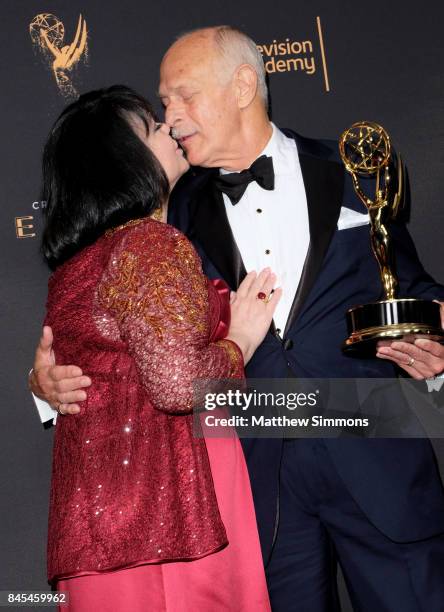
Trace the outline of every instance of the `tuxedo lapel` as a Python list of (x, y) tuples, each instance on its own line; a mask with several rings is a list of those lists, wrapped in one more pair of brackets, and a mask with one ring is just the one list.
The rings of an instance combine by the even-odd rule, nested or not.
[(341, 164), (335, 161), (301, 152), (298, 145), (299, 157), (306, 194), (308, 210), (310, 238), (309, 246), (300, 281), (289, 314), (284, 333), (284, 337), (296, 320), (313, 285), (321, 268), (324, 257), (335, 230), (340, 211), (342, 201), (344, 180), (344, 170)]
[[(342, 201), (344, 182), (344, 169), (340, 162), (327, 158), (323, 148), (319, 149), (318, 141), (309, 141), (298, 136), (293, 132), (282, 130), (289, 136), (293, 137), (296, 141), (306, 194), (309, 220), (310, 242), (301, 277), (290, 311), (284, 333), (284, 337), (297, 318), (321, 268), (324, 257), (336, 227)], [(199, 243), (208, 257), (231, 288), (235, 291), (246, 274), (245, 267), (228, 221), (222, 194), (214, 186), (212, 177), (218, 175), (218, 169), (206, 174), (204, 185), (200, 187), (189, 205), (190, 219), (188, 237)]]
[(213, 181), (209, 180), (203, 189), (192, 202), (190, 206), (191, 220), (190, 239), (198, 241), (205, 253), (215, 266), (232, 290), (236, 290), (238, 286), (246, 274), (245, 268), (238, 248), (235, 242), (228, 220), (222, 194), (213, 186)]

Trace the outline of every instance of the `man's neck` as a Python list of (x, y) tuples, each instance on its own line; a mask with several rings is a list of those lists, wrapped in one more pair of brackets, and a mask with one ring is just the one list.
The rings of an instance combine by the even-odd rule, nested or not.
[(241, 171), (250, 167), (264, 149), (272, 137), (273, 131), (272, 124), (267, 120), (258, 125), (250, 126), (242, 131), (239, 141), (236, 148), (240, 153), (231, 158), (222, 160), (219, 166), (225, 170), (230, 171)]

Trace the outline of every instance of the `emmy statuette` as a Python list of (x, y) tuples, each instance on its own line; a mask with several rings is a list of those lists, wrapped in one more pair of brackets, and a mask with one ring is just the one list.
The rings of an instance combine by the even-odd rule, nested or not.
[[(375, 355), (376, 343), (381, 340), (395, 339), (413, 342), (416, 338), (421, 337), (444, 341), (444, 332), (441, 327), (440, 306), (436, 302), (406, 297), (397, 299), (398, 282), (395, 273), (395, 263), (388, 230), (385, 224), (395, 219), (402, 203), (404, 182), (403, 165), (399, 155), (393, 165), (390, 139), (383, 127), (375, 123), (363, 121), (354, 124), (342, 133), (339, 143), (340, 154), (346, 169), (351, 175), (355, 192), (363, 203), (369, 213), (371, 246), (379, 267), (383, 292), (383, 300), (376, 302), (356, 306), (348, 310), (346, 314), (349, 335), (342, 347), (345, 352), (359, 356)], [(362, 179), (375, 178), (374, 197), (367, 195), (362, 184)], [(396, 166), (396, 192), (392, 186), (393, 173)]]

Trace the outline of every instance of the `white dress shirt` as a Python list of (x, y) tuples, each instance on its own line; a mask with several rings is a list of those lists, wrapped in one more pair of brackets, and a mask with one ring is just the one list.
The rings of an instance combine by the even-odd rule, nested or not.
[(46, 402), (42, 400), (33, 394), (32, 395), (33, 399), (39, 415), (41, 422), (44, 423), (52, 420), (52, 421), (55, 426), (56, 422), (58, 413)]
[[(276, 327), (282, 334), (284, 330), (301, 275), (309, 244), (309, 227), (306, 194), (296, 146), (294, 139), (287, 137), (272, 123), (273, 134), (261, 155), (272, 156), (275, 175), (275, 189), (271, 191), (265, 190), (255, 182), (250, 183), (240, 201), (234, 207), (227, 196), (223, 194), (228, 220), (247, 272), (254, 270), (259, 272), (267, 266), (277, 275), (276, 287), (282, 287), (283, 294), (275, 312), (274, 320)], [(221, 168), (221, 174), (230, 172)]]

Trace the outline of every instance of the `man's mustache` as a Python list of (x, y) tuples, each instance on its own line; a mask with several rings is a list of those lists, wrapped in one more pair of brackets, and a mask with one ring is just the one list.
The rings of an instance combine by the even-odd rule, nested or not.
[(176, 127), (172, 127), (170, 130), (170, 135), (173, 139), (178, 140), (192, 135), (196, 132), (194, 131), (182, 131)]

